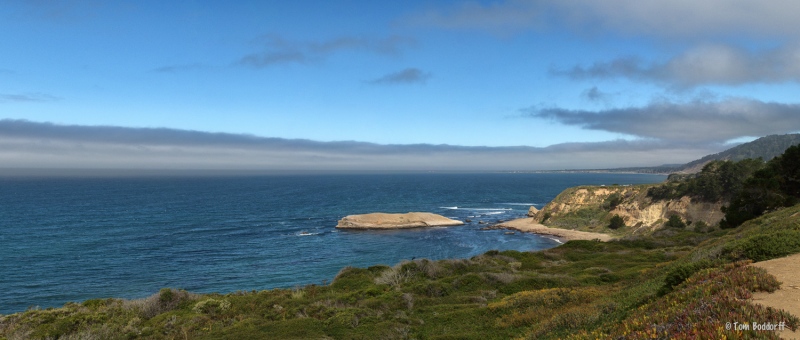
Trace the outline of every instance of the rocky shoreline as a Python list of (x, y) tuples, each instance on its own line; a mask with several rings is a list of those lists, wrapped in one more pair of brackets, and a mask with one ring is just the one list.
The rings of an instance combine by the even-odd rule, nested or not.
[(609, 241), (615, 238), (607, 234), (581, 231), (548, 227), (539, 223), (533, 218), (522, 218), (501, 223), (485, 228), (486, 230), (495, 229), (505, 229), (552, 236), (564, 241), (575, 240), (590, 240)]

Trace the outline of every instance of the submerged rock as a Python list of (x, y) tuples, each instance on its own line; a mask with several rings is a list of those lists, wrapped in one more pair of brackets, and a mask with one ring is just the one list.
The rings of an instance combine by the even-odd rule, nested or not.
[(345, 229), (396, 229), (426, 227), (439, 226), (454, 226), (463, 225), (463, 222), (432, 213), (422, 212), (410, 212), (405, 214), (375, 213), (356, 215), (350, 215), (343, 218), (337, 224), (336, 228)]

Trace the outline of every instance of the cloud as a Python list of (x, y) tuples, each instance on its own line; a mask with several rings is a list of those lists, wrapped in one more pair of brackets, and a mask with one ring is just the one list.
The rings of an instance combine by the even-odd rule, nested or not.
[(731, 98), (717, 101), (698, 100), (685, 103), (677, 103), (658, 101), (642, 107), (611, 109), (599, 111), (571, 110), (557, 108), (528, 110), (529, 117), (550, 119), (568, 125), (578, 126), (586, 129), (612, 132), (672, 142), (709, 143), (720, 143), (737, 138), (748, 136), (756, 137), (800, 131), (800, 104), (785, 104), (738, 98)]
[(183, 64), (169, 65), (156, 68), (151, 71), (161, 73), (178, 73), (195, 71), (202, 70), (208, 68), (207, 66), (196, 63), (191, 64)]
[(431, 74), (416, 68), (406, 68), (406, 69), (396, 72), (388, 74), (370, 81), (368, 83), (377, 85), (382, 84), (400, 84), (423, 83), (427, 81), (431, 76)]
[(383, 39), (373, 39), (354, 37), (340, 37), (332, 40), (309, 42), (290, 41), (276, 35), (265, 35), (256, 40), (264, 47), (261, 52), (253, 53), (243, 56), (236, 64), (256, 68), (264, 68), (279, 64), (316, 62), (324, 59), (335, 53), (347, 50), (358, 50), (387, 55), (399, 54), (402, 49), (415, 43), (413, 39), (395, 36)]
[(745, 36), (751, 38), (776, 37), (800, 37), (800, 32), (795, 14), (800, 12), (800, 3), (792, 0), (737, 0), (680, 1), (660, 0), (643, 1), (637, 0), (609, 0), (605, 1), (587, 0), (557, 1), (533, 0), (507, 0), (483, 4), (473, 1), (443, 8), (427, 10), (413, 15), (403, 20), (406, 25), (462, 30), (482, 30), (494, 33), (513, 33), (543, 27), (568, 27), (576, 31), (592, 34), (602, 33), (615, 33), (636, 36), (648, 36), (675, 39), (701, 40), (711, 38)]
[(565, 143), (542, 148), (521, 146), (501, 147), (471, 147), (448, 145), (415, 144), (409, 145), (384, 145), (354, 141), (331, 142), (260, 137), (249, 135), (204, 132), (158, 128), (128, 128), (124, 127), (59, 125), (18, 120), (0, 120), (0, 162), (3, 168), (74, 169), (167, 169), (180, 170), (195, 169), (218, 170), (347, 170), (351, 171), (374, 170), (472, 170), (476, 171), (599, 168), (654, 165), (687, 162), (721, 150), (722, 146), (717, 144), (694, 144), (646, 140), (638, 141), (619, 140), (596, 143)]
[(551, 68), (551, 74), (566, 76), (573, 79), (592, 79), (627, 78), (632, 80), (650, 82), (684, 88), (710, 84), (723, 85), (739, 85), (751, 83), (769, 83), (800, 82), (800, 45), (788, 45), (777, 48), (755, 52), (724, 45), (704, 45), (693, 48), (662, 63), (653, 63), (647, 64), (640, 59), (632, 57), (619, 58), (608, 62), (598, 62), (588, 67), (577, 66), (565, 71)]
[(591, 102), (608, 102), (609, 97), (613, 95), (600, 91), (596, 85), (590, 88), (583, 91), (581, 95), (582, 97)]
[(0, 94), (0, 103), (9, 102), (51, 102), (56, 101), (61, 99), (59, 98), (48, 94), (42, 93), (26, 93), (22, 94)]
[(431, 9), (411, 16), (405, 19), (405, 23), (412, 26), (433, 27), (452, 29), (484, 30), (496, 34), (505, 35), (537, 26), (541, 17), (540, 13), (543, 8), (535, 1), (508, 1), (483, 5), (477, 2), (470, 1), (444, 11)]

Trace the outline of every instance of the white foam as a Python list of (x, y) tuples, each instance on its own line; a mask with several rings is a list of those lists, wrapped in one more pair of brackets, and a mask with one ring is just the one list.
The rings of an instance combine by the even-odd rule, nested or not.
[(561, 239), (550, 237), (544, 237), (550, 239), (560, 244), (564, 244), (565, 243), (560, 240)]
[(459, 208), (456, 206), (452, 206), (454, 207), (441, 207), (439, 208), (444, 209), (456, 210)]
[(499, 203), (497, 204), (506, 205), (523, 206), (527, 206), (538, 205), (540, 204), (534, 203)]
[(461, 209), (473, 211), (507, 211), (514, 210), (511, 208), (461, 208)]

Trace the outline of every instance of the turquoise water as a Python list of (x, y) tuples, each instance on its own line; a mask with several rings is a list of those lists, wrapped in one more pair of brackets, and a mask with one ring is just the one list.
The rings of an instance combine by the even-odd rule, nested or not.
[[(538, 250), (557, 246), (557, 241), (531, 234), (508, 235), (499, 230), (480, 231), (479, 220), (491, 223), (524, 216), (531, 204), (541, 208), (565, 188), (585, 184), (633, 184), (661, 182), (665, 176), (620, 174), (400, 174), (225, 177), (64, 178), (0, 178), (0, 313), (18, 312), (32, 306), (46, 307), (60, 306), (67, 302), (106, 297), (142, 298), (168, 286), (196, 292), (230, 292), (238, 290), (257, 290), (329, 282), (344, 266), (392, 265), (406, 258), (467, 258), (492, 249)], [(462, 220), (469, 218), (474, 222), (458, 227), (386, 231), (336, 231), (336, 222), (345, 215), (375, 212), (427, 211)]]

